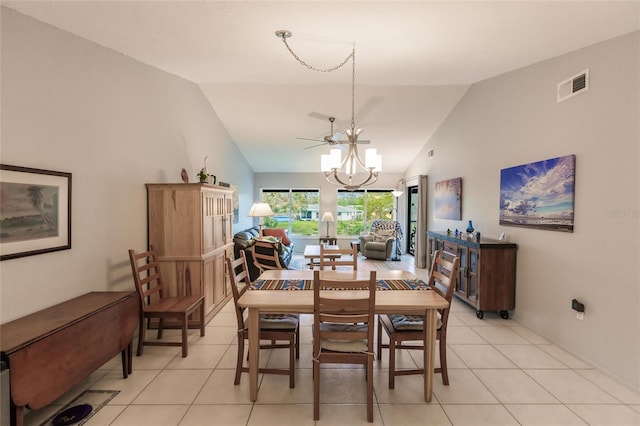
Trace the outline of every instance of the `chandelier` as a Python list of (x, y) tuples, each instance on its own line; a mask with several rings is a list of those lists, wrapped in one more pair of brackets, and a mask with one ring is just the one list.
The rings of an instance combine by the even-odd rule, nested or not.
[[(313, 71), (320, 72), (331, 72), (343, 67), (350, 59), (352, 64), (352, 86), (351, 127), (342, 131), (348, 137), (348, 146), (346, 156), (342, 158), (342, 150), (337, 148), (331, 149), (329, 154), (321, 154), (321, 170), (329, 183), (342, 187), (353, 192), (363, 186), (371, 185), (377, 181), (378, 175), (381, 170), (381, 157), (374, 148), (365, 149), (364, 162), (357, 150), (358, 138), (363, 129), (355, 127), (355, 45), (349, 55), (339, 64), (326, 69), (318, 69), (306, 63), (295, 54), (287, 42), (287, 38), (292, 37), (292, 32), (285, 30), (275, 31), (276, 36), (281, 39), (290, 53), (300, 64)], [(360, 169), (364, 174), (364, 179), (356, 181), (356, 175)]]

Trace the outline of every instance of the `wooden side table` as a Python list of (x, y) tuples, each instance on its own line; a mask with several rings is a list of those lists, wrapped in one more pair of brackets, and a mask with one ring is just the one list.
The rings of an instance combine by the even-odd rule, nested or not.
[(327, 243), (330, 245), (337, 245), (337, 237), (320, 237), (319, 239), (319, 243), (322, 244), (326, 242)]
[(356, 250), (359, 254), (360, 250), (360, 240), (358, 239), (354, 240), (353, 239), (350, 243), (351, 248), (356, 247)]

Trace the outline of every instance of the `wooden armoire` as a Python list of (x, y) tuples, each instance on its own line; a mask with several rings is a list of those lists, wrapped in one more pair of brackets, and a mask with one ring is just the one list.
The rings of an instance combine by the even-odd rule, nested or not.
[(233, 209), (233, 190), (215, 185), (196, 183), (179, 184), (146, 184), (147, 192), (148, 242), (155, 247), (169, 296), (189, 294), (203, 294), (205, 298), (205, 322), (209, 321), (231, 297), (230, 283), (225, 270), (225, 255), (233, 257), (232, 213)]

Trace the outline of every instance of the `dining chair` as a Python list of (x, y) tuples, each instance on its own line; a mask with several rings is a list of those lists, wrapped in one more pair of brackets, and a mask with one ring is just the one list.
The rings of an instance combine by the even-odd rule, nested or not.
[[(259, 368), (259, 373), (289, 375), (289, 388), (295, 388), (295, 359), (299, 359), (299, 314), (261, 314), (260, 319), (260, 340), (270, 340), (271, 344), (261, 344), (259, 349), (289, 348), (289, 369)], [(240, 384), (241, 372), (249, 372), (249, 367), (243, 366), (244, 344), (249, 337), (248, 328), (245, 322), (244, 313), (245, 309), (238, 304), (239, 298), (248, 290), (250, 283), (245, 252), (241, 251), (241, 257), (235, 260), (226, 257), (225, 260), (230, 279), (237, 321), (237, 342), (238, 346), (236, 370), (234, 385)], [(286, 341), (287, 343), (276, 343)]]
[[(389, 348), (389, 388), (394, 389), (396, 376), (416, 374), (424, 374), (424, 369), (408, 369), (400, 370), (396, 369), (395, 361), (396, 349), (415, 349), (424, 350), (424, 316), (416, 315), (378, 315), (377, 356), (378, 361), (382, 361), (382, 348)], [(435, 251), (428, 281), (429, 287), (447, 300), (449, 304), (447, 308), (439, 309), (437, 313), (438, 319), (436, 336), (439, 341), (439, 348), (440, 366), (434, 369), (434, 373), (442, 373), (443, 385), (449, 385), (446, 356), (446, 335), (449, 312), (458, 273), (459, 263), (459, 257), (453, 257), (450, 261), (440, 256), (441, 252)], [(382, 329), (389, 335), (389, 344), (382, 344)], [(421, 341), (422, 345), (414, 344), (402, 344), (409, 341)]]
[(273, 242), (256, 240), (249, 250), (251, 254), (254, 265), (262, 272), (272, 269), (287, 269), (280, 260), (279, 251), (281, 242)]
[[(357, 247), (355, 245), (348, 249), (342, 249), (335, 247), (326, 247), (321, 244), (320, 247), (320, 255), (319, 268), (322, 270), (329, 265), (334, 271), (337, 266), (348, 266), (353, 268), (353, 270), (357, 270), (358, 266), (358, 254)], [(351, 256), (347, 258), (343, 257), (346, 255)]]
[(314, 274), (313, 290), (314, 294), (313, 347), (314, 416), (314, 420), (319, 420), (320, 368), (320, 363), (347, 364), (363, 364), (366, 368), (367, 402), (367, 422), (373, 422), (373, 367), (374, 316), (376, 284), (376, 272), (371, 270), (369, 280), (329, 280), (320, 278), (320, 271), (316, 270)]
[[(137, 356), (142, 356), (144, 345), (161, 346), (182, 346), (182, 357), (186, 357), (188, 353), (188, 336), (189, 316), (199, 309), (199, 318), (198, 322), (201, 337), (205, 335), (204, 309), (204, 295), (192, 295), (190, 285), (185, 289), (186, 295), (169, 297), (165, 293), (164, 284), (155, 248), (152, 244), (148, 251), (137, 253), (133, 250), (128, 250), (135, 286), (140, 299), (140, 318)], [(173, 319), (179, 322), (182, 331), (181, 342), (161, 341), (165, 324), (165, 319)], [(152, 318), (158, 318), (157, 340), (149, 341), (145, 340), (146, 322)]]

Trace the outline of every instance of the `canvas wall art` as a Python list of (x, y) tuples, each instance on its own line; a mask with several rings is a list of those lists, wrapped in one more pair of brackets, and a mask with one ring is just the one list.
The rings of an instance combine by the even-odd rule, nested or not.
[(435, 182), (434, 209), (434, 215), (436, 219), (461, 220), (461, 198), (462, 194), (461, 177), (459, 177), (443, 181)]
[(574, 220), (575, 154), (522, 165), (501, 170), (500, 179), (500, 225), (515, 226), (569, 232), (573, 232)]
[(1, 164), (0, 172), (0, 260), (4, 260), (71, 248), (71, 173), (53, 171), (6, 165)]

